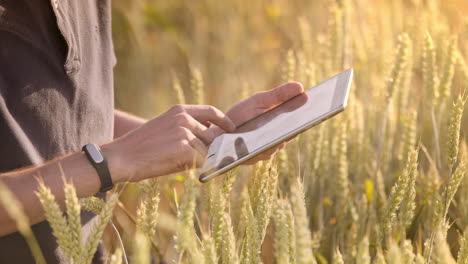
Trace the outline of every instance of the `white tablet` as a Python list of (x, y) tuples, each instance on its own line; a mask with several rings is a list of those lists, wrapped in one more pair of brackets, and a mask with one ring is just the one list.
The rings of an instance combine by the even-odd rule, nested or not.
[(215, 139), (210, 146), (207, 155), (204, 165), (201, 170), (200, 181), (205, 182), (217, 176), (226, 172), (269, 149), (274, 147), (314, 126), (331, 117), (343, 111), (346, 106), (353, 73), (353, 69), (348, 69), (334, 76), (314, 87), (278, 106), (246, 122), (237, 128), (235, 132), (222, 134)]

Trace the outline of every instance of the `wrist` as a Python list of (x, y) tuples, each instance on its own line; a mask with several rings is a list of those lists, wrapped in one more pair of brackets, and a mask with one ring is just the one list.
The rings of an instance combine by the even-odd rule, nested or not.
[(107, 161), (111, 177), (114, 184), (128, 181), (129, 175), (128, 167), (124, 165), (125, 158), (123, 157), (124, 151), (121, 150), (117, 142), (113, 140), (113, 142), (105, 144), (100, 147), (102, 152)]

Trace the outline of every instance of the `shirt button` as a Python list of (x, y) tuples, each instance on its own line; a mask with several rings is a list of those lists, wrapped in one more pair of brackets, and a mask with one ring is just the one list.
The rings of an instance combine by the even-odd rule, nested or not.
[(57, 10), (58, 6), (58, 0), (54, 0), (53, 3), (54, 1), (54, 6)]

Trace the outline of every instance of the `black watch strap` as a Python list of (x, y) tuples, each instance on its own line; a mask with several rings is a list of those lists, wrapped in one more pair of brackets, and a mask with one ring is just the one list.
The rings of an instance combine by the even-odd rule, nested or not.
[(114, 187), (108, 166), (107, 162), (102, 152), (98, 145), (94, 144), (86, 144), (82, 149), (85, 153), (88, 159), (92, 165), (96, 170), (100, 178), (101, 184), (100, 192), (106, 192)]

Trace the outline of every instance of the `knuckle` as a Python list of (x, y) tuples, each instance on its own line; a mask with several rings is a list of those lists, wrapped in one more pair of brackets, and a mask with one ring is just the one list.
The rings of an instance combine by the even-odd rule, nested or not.
[(184, 106), (180, 104), (175, 104), (177, 105), (172, 106), (170, 110), (175, 113), (184, 113), (185, 111), (185, 110)]
[(213, 106), (207, 106), (207, 111), (210, 115), (214, 116), (218, 116), (218, 112), (219, 113), (217, 109), (218, 108), (216, 108)]
[(188, 144), (188, 140), (191, 139), (191, 131), (188, 129), (184, 127), (179, 127), (178, 134), (179, 132), (179, 135), (183, 141), (185, 140)]
[(188, 148), (190, 148), (190, 144), (188, 139), (182, 139), (180, 142), (181, 147), (184, 152), (187, 151)]
[(181, 126), (185, 126), (189, 124), (190, 122), (190, 118), (188, 114), (186, 113), (181, 113), (177, 115), (176, 116), (176, 123)]

